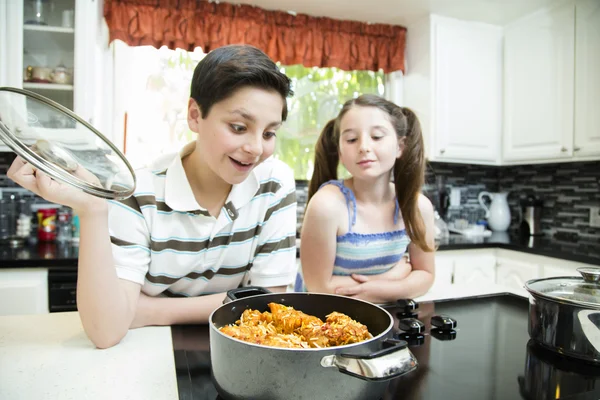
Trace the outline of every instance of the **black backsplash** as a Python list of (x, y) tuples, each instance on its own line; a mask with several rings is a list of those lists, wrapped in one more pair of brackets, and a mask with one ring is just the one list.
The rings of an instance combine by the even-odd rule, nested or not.
[[(508, 197), (514, 228), (517, 224), (519, 198), (529, 195), (539, 196), (544, 202), (541, 221), (542, 229), (546, 235), (567, 235), (576, 236), (583, 240), (600, 242), (600, 228), (589, 227), (590, 207), (600, 207), (600, 161), (590, 162), (564, 163), (498, 167), (434, 162), (428, 164), (426, 175), (426, 182), (422, 190), (435, 204), (437, 197), (437, 179), (442, 178), (448, 191), (453, 187), (461, 187), (461, 208), (456, 210), (448, 210), (447, 220), (451, 221), (457, 218), (464, 218), (472, 222), (482, 219), (485, 213), (478, 203), (477, 197), (480, 191), (506, 191), (510, 193)], [(14, 153), (0, 152), (0, 188), (17, 186), (6, 177), (6, 171), (15, 157)], [(306, 181), (296, 181), (298, 205), (298, 231), (302, 223), (308, 190)]]
[(443, 176), (448, 187), (462, 187), (462, 201), (464, 205), (461, 211), (449, 210), (448, 217), (449, 221), (459, 216), (466, 218), (474, 212), (480, 219), (484, 214), (477, 200), (478, 193), (483, 190), (494, 192), (500, 191), (509, 193), (508, 199), (512, 217), (512, 229), (517, 227), (519, 198), (531, 195), (537, 196), (544, 201), (541, 219), (541, 226), (544, 233), (551, 236), (574, 236), (587, 241), (600, 241), (600, 228), (589, 227), (590, 207), (600, 207), (600, 161), (590, 162), (564, 163), (494, 167), (490, 166), (470, 165), (443, 163), (430, 163), (426, 175), (426, 184), (422, 190), (434, 201), (437, 194), (436, 177)]
[(16, 154), (11, 152), (0, 152), (0, 188), (12, 187), (16, 187), (17, 185), (9, 179), (7, 178), (6, 174), (10, 165), (14, 160), (16, 158)]
[[(441, 177), (449, 194), (451, 187), (461, 187), (461, 209), (448, 209), (447, 220), (451, 221), (458, 218), (463, 218), (473, 222), (484, 218), (485, 212), (480, 206), (477, 198), (480, 191), (509, 191), (508, 199), (513, 222), (512, 229), (517, 227), (519, 198), (529, 195), (539, 196), (544, 202), (541, 220), (542, 229), (546, 235), (563, 237), (567, 236), (600, 243), (600, 228), (589, 227), (590, 207), (600, 207), (600, 162), (587, 162), (544, 164), (524, 166), (509, 166), (501, 167), (433, 162), (428, 164), (423, 192), (436, 204), (437, 194), (437, 180)], [(301, 226), (307, 190), (306, 181), (297, 181), (299, 227)]]

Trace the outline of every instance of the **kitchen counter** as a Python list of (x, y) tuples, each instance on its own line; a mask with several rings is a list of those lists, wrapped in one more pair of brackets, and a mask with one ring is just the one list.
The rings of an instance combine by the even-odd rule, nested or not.
[[(112, 348), (104, 350), (95, 349), (84, 332), (77, 312), (24, 316), (0, 316), (0, 399), (103, 399), (184, 399), (199, 398), (197, 392), (203, 394), (200, 398), (210, 399), (210, 391), (215, 389), (209, 381), (192, 380), (188, 372), (188, 363), (210, 367), (208, 355), (208, 330), (206, 325), (163, 327), (147, 327), (130, 331), (120, 344)], [(496, 293), (515, 293), (514, 290), (496, 285), (474, 288), (454, 285), (454, 287), (427, 294), (415, 300), (420, 302), (477, 296)], [(189, 359), (202, 356), (207, 359)], [(190, 397), (193, 390), (195, 397)]]
[(11, 247), (7, 245), (0, 245), (0, 268), (54, 267), (71, 267), (76, 268), (78, 262), (79, 246), (75, 246), (71, 243), (47, 242), (40, 242), (33, 244), (28, 242), (19, 247)]
[[(545, 236), (528, 238), (522, 238), (513, 233), (495, 233), (491, 236), (486, 238), (480, 237), (468, 237), (452, 234), (449, 238), (436, 242), (439, 246), (437, 251), (468, 249), (499, 248), (579, 262), (595, 265), (600, 265), (600, 243), (581, 241), (563, 241)], [(79, 246), (75, 246), (70, 243), (65, 244), (56, 242), (39, 242), (35, 244), (26, 244), (20, 247), (14, 248), (4, 245), (0, 245), (0, 268), (51, 267), (77, 267)], [(300, 244), (301, 240), (297, 239), (297, 255), (299, 258)]]
[(130, 331), (118, 346), (103, 350), (96, 349), (84, 332), (77, 312), (0, 317), (0, 400), (27, 399), (107, 399), (172, 400), (178, 398), (172, 343), (171, 329), (167, 327), (147, 327)]
[(488, 238), (479, 237), (470, 238), (465, 236), (452, 234), (449, 238), (439, 241), (439, 247), (437, 251), (467, 249), (494, 248), (499, 248), (550, 257), (596, 265), (600, 265), (600, 243), (596, 243), (582, 240), (576, 241), (565, 241), (546, 236), (532, 237), (521, 237), (517, 234), (513, 233), (494, 233)]

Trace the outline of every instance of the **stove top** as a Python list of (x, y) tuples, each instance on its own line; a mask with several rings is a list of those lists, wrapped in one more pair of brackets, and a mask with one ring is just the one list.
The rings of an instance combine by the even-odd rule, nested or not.
[[(400, 399), (458, 399), (462, 400), (475, 399), (543, 399), (600, 400), (600, 367), (571, 360), (539, 347), (529, 340), (527, 329), (528, 313), (528, 300), (512, 295), (490, 296), (419, 304), (417, 319), (425, 325), (426, 330), (424, 335), (408, 338), (409, 346), (419, 363), (417, 370), (390, 382), (383, 400)], [(174, 326), (173, 338), (179, 395), (180, 400), (220, 399), (211, 379), (207, 326)], [(447, 315), (458, 321), (454, 334), (444, 334), (430, 331), (430, 318), (437, 314)], [(405, 339), (400, 330), (396, 321), (395, 334)], [(388, 309), (394, 316), (397, 310)]]

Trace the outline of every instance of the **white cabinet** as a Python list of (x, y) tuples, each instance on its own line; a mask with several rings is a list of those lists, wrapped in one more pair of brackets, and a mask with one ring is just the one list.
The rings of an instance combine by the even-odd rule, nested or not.
[(434, 282), (430, 290), (434, 291), (438, 291), (448, 287), (453, 284), (454, 264), (454, 260), (452, 254), (447, 254), (447, 252), (436, 252), (435, 257), (435, 275)]
[(473, 285), (478, 285), (495, 284), (495, 269), (496, 259), (493, 250), (487, 250), (483, 252), (472, 251), (468, 252), (463, 255), (456, 257), (454, 265), (454, 284)]
[(600, 114), (597, 109), (600, 104), (600, 0), (577, 0), (576, 5), (575, 59), (575, 112), (574, 153), (576, 157), (600, 156)]
[[(10, 86), (34, 91), (59, 103), (72, 110), (86, 120), (93, 123), (95, 109), (97, 88), (100, 83), (96, 77), (100, 75), (99, 49), (107, 45), (101, 42), (99, 25), (102, 18), (101, 1), (67, 0), (58, 2), (11, 0), (0, 2), (0, 39), (0, 54), (3, 61), (0, 66), (0, 86)], [(53, 70), (62, 65), (72, 74), (72, 82), (62, 83), (53, 83), (49, 74), (43, 78), (27, 77), (27, 66), (36, 67), (44, 67)], [(32, 4), (41, 4), (43, 24), (34, 24)], [(65, 12), (73, 16), (72, 27), (66, 22), (63, 26), (63, 16)]]
[(525, 296), (527, 292), (523, 287), (527, 281), (541, 277), (541, 266), (536, 263), (522, 261), (511, 258), (498, 258), (496, 266), (496, 282), (497, 284), (509, 287), (518, 291)]
[(428, 160), (481, 164), (497, 164), (500, 159), (502, 58), (502, 29), (491, 25), (431, 15), (425, 20), (408, 28), (406, 56), (407, 60), (407, 73), (404, 78), (403, 91), (404, 105), (414, 110), (421, 122), (426, 146)]
[(575, 268), (567, 266), (547, 265), (543, 265), (542, 268), (544, 278), (555, 277), (568, 277), (575, 276), (580, 277), (581, 275), (577, 272)]
[(45, 268), (12, 268), (10, 269), (0, 269), (0, 315), (15, 315), (49, 313), (48, 298), (48, 270)]
[(600, 114), (595, 111), (600, 103), (600, 17), (600, 3), (596, 0), (572, 0), (560, 2), (549, 8), (545, 8), (505, 27), (504, 68), (504, 120), (502, 164), (515, 164), (566, 161), (584, 161), (600, 159)]
[(505, 32), (504, 75), (504, 116), (503, 161), (518, 161), (569, 158), (573, 154), (573, 117), (575, 10), (574, 2), (566, 2), (554, 7), (539, 11), (506, 27)]
[(436, 266), (434, 283), (430, 291), (443, 294), (446, 288), (448, 294), (458, 289), (469, 293), (485, 294), (488, 289), (497, 292), (498, 288), (510, 289), (511, 292), (524, 296), (529, 296), (524, 287), (525, 283), (530, 280), (555, 276), (581, 276), (576, 270), (582, 267), (588, 267), (592, 265), (522, 252), (502, 249), (470, 249), (468, 250), (453, 250), (437, 251), (435, 255)]

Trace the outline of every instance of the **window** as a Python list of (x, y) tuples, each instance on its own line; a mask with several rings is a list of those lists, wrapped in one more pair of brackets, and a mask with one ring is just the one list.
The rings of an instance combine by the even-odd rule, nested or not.
[[(114, 92), (115, 105), (116, 129), (121, 125), (125, 134), (118, 146), (124, 150), (127, 157), (135, 168), (141, 167), (161, 154), (176, 151), (186, 143), (194, 139), (194, 134), (187, 127), (187, 105), (193, 69), (205, 54), (198, 48), (193, 53), (182, 50), (157, 49), (148, 46), (130, 47), (119, 41), (114, 41), (115, 85)], [(344, 71), (333, 68), (307, 68), (301, 65), (287, 66), (280, 65), (281, 70), (291, 78), (295, 95), (288, 100), (288, 119), (279, 132), (275, 156), (290, 165), (294, 170), (296, 179), (310, 179), (313, 170), (314, 148), (322, 127), (337, 114), (346, 100), (367, 93), (385, 95), (385, 77), (382, 72), (362, 71)]]

